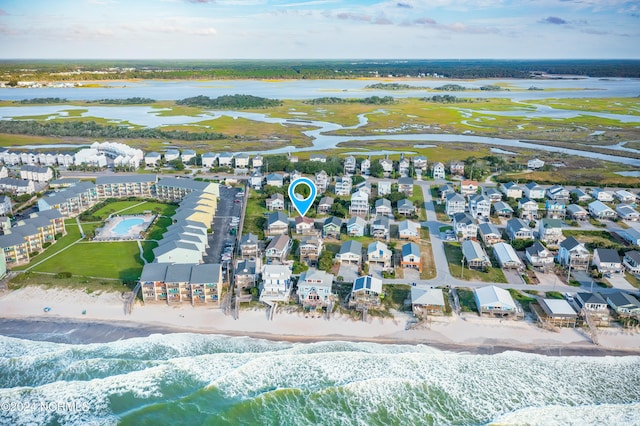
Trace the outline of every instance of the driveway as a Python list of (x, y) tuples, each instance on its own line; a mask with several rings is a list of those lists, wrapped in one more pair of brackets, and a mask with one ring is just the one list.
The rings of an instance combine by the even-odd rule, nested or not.
[(635, 292), (637, 289), (630, 284), (625, 278), (624, 274), (612, 274), (611, 278), (605, 278), (605, 280), (609, 282), (613, 287), (620, 290), (624, 290), (631, 291)]
[(235, 240), (235, 236), (229, 234), (231, 227), (231, 218), (235, 216), (240, 216), (241, 204), (234, 202), (236, 198), (235, 195), (241, 190), (237, 188), (230, 188), (220, 185), (220, 195), (212, 228), (213, 233), (209, 236), (209, 247), (204, 258), (204, 263), (220, 263), (220, 258), (226, 240), (233, 244)]
[(403, 268), (404, 280), (408, 283), (412, 283), (417, 281), (420, 280), (420, 273), (417, 269), (409, 268)]
[(503, 272), (509, 284), (525, 284), (525, 283), (521, 275), (517, 270), (509, 269), (503, 269)]
[(354, 265), (341, 265), (338, 272), (338, 276), (339, 276), (343, 277), (343, 281), (346, 282), (351, 282), (355, 280), (358, 276), (358, 266)]

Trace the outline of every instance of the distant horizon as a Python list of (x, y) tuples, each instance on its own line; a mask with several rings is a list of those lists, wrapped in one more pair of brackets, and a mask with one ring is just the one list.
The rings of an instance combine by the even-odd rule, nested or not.
[(149, 60), (157, 58), (192, 60), (239, 60), (243, 58), (277, 60), (304, 58), (309, 60), (367, 58), (385, 58), (448, 57), (464, 59), (500, 58), (521, 59), (640, 59), (640, 3), (627, 0), (549, 0), (537, 2), (519, 0), (138, 0), (124, 4), (118, 0), (67, 0), (60, 2), (41, 0), (4, 0), (0, 5), (0, 42), (3, 47), (2, 56), (19, 60), (38, 58), (56, 60), (102, 59), (107, 60)]
[(417, 58), (383, 57), (341, 58), (334, 57), (318, 58), (307, 58), (303, 57), (295, 58), (217, 58), (147, 58), (143, 57), (133, 58), (46, 58), (28, 58), (0, 58), (0, 62), (4, 62), (21, 61), (25, 62), (32, 61), (55, 61), (72, 62), (113, 61), (128, 62), (137, 61), (180, 62), (191, 61), (214, 62), (218, 61), (222, 62), (239, 61), (270, 61), (274, 62), (283, 61), (328, 61), (332, 62), (353, 61), (426, 61), (501, 61), (524, 62), (549, 61), (558, 62), (592, 61), (595, 62), (618, 61), (627, 61), (640, 62), (640, 57), (636, 58), (610, 57), (612, 58), (519, 58), (441, 58)]

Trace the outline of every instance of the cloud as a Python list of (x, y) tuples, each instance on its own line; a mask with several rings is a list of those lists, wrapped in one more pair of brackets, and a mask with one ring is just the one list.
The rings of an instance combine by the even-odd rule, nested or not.
[(419, 18), (413, 21), (414, 24), (419, 25), (435, 25), (438, 23), (434, 20), (435, 19), (423, 17), (425, 18)]
[(0, 10), (0, 16), (5, 16), (9, 14), (5, 11), (6, 10), (1, 9)]
[(396, 7), (401, 8), (411, 9), (414, 7), (411, 4), (399, 2), (397, 4), (396, 2)]
[(551, 16), (548, 17), (539, 21), (539, 23), (551, 24), (558, 25), (563, 25), (568, 23), (562, 18)]
[(392, 21), (385, 17), (379, 17), (372, 21), (373, 24), (380, 25), (392, 25), (393, 23)]
[(370, 22), (371, 20), (371, 16), (364, 14), (355, 13), (351, 12), (341, 12), (336, 15), (337, 18), (342, 20), (346, 20), (363, 21)]
[(290, 3), (281, 4), (273, 5), (276, 7), (293, 7), (308, 6), (325, 4), (330, 3), (334, 3), (338, 0), (313, 0), (309, 1), (306, 1)]
[(582, 33), (593, 35), (604, 35), (609, 34), (609, 32), (592, 29), (583, 29), (585, 30), (581, 30)]

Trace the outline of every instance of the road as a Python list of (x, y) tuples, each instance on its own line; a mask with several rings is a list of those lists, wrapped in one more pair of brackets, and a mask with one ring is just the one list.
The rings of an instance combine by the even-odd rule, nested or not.
[[(477, 288), (489, 285), (495, 285), (504, 287), (505, 283), (498, 283), (471, 281), (465, 281), (452, 276), (449, 270), (448, 264), (444, 250), (444, 243), (440, 235), (440, 227), (450, 224), (438, 222), (430, 190), (430, 186), (427, 182), (421, 181), (414, 181), (422, 189), (427, 220), (421, 224), (429, 228), (430, 238), (436, 270), (436, 278), (428, 280), (415, 280), (416, 286), (421, 287), (440, 286), (463, 287)], [(553, 285), (537, 284), (539, 285), (516, 284), (509, 284), (508, 287), (518, 290), (534, 290), (544, 292), (554, 291), (561, 292), (569, 292), (573, 293), (579, 290), (585, 291), (589, 291), (588, 287), (579, 288), (566, 285), (559, 281)], [(407, 280), (397, 279), (383, 279), (384, 284), (407, 284)], [(598, 292), (605, 294), (620, 290), (613, 288), (598, 288)]]

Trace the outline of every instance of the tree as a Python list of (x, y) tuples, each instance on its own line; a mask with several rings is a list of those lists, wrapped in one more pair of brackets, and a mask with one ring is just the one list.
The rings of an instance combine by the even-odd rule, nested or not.
[(180, 158), (174, 160), (172, 160), (167, 163), (176, 170), (178, 171), (182, 171), (185, 169), (185, 165), (184, 164)]
[(370, 175), (374, 177), (380, 178), (384, 177), (384, 171), (382, 165), (378, 162), (380, 161), (373, 161), (370, 166)]

